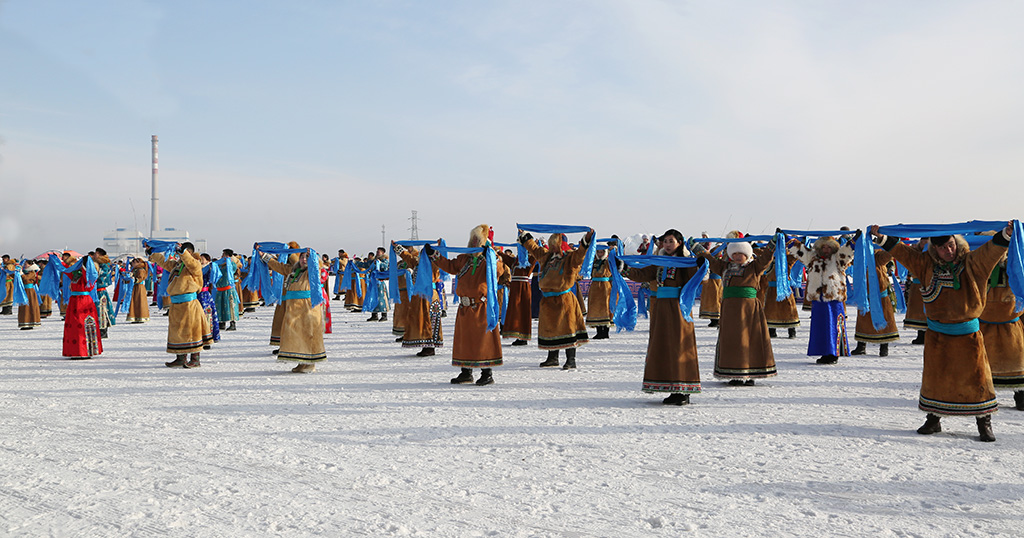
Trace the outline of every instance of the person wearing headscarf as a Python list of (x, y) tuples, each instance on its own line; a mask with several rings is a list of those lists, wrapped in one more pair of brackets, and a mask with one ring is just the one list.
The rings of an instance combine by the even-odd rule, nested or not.
[(502, 252), (498, 254), (505, 265), (511, 269), (506, 300), (507, 304), (506, 309), (505, 320), (501, 327), (501, 338), (513, 338), (512, 346), (517, 346), (527, 345), (532, 336), (532, 317), (531, 313), (532, 301), (531, 279), (536, 260), (528, 256), (527, 267), (519, 267), (518, 258), (510, 252)]
[[(850, 355), (866, 355), (866, 343), (879, 344), (879, 357), (888, 356), (889, 343), (899, 340), (899, 333), (895, 317), (895, 290), (886, 268), (892, 261), (892, 255), (879, 248), (874, 254), (874, 262), (878, 276), (883, 301), (878, 307), (870, 312), (865, 312), (859, 306), (854, 337), (857, 342), (856, 348), (852, 351)], [(875, 329), (872, 318), (878, 315), (882, 316), (886, 323), (881, 329)], [(863, 278), (858, 274), (854, 278)]]
[[(406, 248), (392, 241), (392, 247), (399, 256), (407, 268), (411, 268), (413, 282), (420, 278), (430, 279), (432, 295), (430, 299), (409, 293), (409, 287), (405, 287), (406, 294), (402, 299), (402, 303), (395, 308), (396, 320), (401, 305), (404, 330), (402, 334), (401, 343), (404, 348), (421, 348), (416, 355), (421, 357), (434, 356), (438, 347), (443, 347), (443, 335), (441, 323), (441, 299), (435, 286), (440, 278), (440, 270), (432, 264), (431, 274), (425, 275), (419, 274), (419, 260), (423, 253), (412, 248)], [(399, 282), (406, 281), (401, 276)]]
[(927, 413), (926, 422), (916, 431), (925, 435), (941, 432), (941, 416), (975, 416), (981, 441), (995, 441), (990, 418), (998, 406), (989, 362), (979, 320), (985, 309), (989, 281), (994, 270), (1007, 251), (1012, 233), (1010, 225), (974, 251), (960, 235), (931, 236), (929, 250), (922, 252), (903, 244), (895, 237), (888, 237), (879, 233), (878, 226), (871, 226), (871, 235), (898, 261), (920, 278), (928, 323), (924, 347), (924, 364), (918, 408)]
[(195, 254), (195, 248), (191, 242), (179, 243), (176, 250), (177, 259), (167, 259), (163, 253), (150, 251), (150, 261), (170, 273), (166, 291), (168, 298), (168, 331), (166, 352), (175, 355), (175, 360), (164, 364), (168, 367), (196, 368), (200, 366), (200, 354), (203, 348), (206, 323), (206, 316), (197, 295), (203, 284), (202, 266), (199, 255)]
[[(475, 383), (480, 386), (494, 384), (492, 368), (503, 365), (503, 357), (499, 327), (488, 330), (488, 311), (486, 301), (490, 284), (486, 270), (487, 263), (484, 252), (464, 253), (452, 259), (447, 258), (427, 244), (421, 254), (429, 257), (433, 266), (458, 278), (455, 292), (459, 298), (459, 305), (456, 317), (453, 340), (452, 366), (460, 368), (460, 374), (451, 380), (452, 384), (473, 383), (473, 368), (480, 368), (482, 373)], [(472, 229), (467, 248), (483, 248), (488, 246), (491, 233), (489, 225), (482, 224)], [(498, 258), (495, 263), (496, 279), (507, 270), (503, 262)]]
[[(70, 359), (88, 359), (101, 354), (103, 350), (96, 305), (91, 296), (96, 281), (90, 281), (89, 271), (86, 265), (92, 261), (87, 259), (80, 267), (66, 276), (70, 287), (70, 291), (64, 318), (63, 346), (62, 355)], [(71, 268), (79, 260), (66, 252), (65, 267)]]
[(223, 325), (219, 320), (214, 293), (216, 284), (219, 279), (219, 269), (209, 254), (203, 253), (200, 257), (202, 268), (203, 285), (197, 295), (204, 313), (203, 346), (204, 351), (211, 349), (213, 343), (220, 341), (220, 329)]
[[(272, 350), (272, 355), (278, 355), (281, 341), (281, 333), (283, 326), (285, 307), (282, 300), (276, 304), (272, 321), (270, 341), (270, 345), (277, 349)], [(290, 266), (297, 264), (299, 260), (299, 254), (292, 253), (287, 256), (285, 263)], [(294, 241), (290, 241), (287, 245), (289, 249), (299, 249), (299, 244)], [(282, 283), (282, 295), (286, 284), (286, 283)], [(296, 373), (302, 373), (301, 371)]]
[[(283, 293), (280, 305), (281, 315), (280, 333), (277, 360), (298, 363), (291, 371), (297, 373), (310, 373), (315, 370), (316, 364), (325, 362), (327, 358), (324, 342), (324, 322), (323, 305), (312, 306), (312, 293), (322, 294), (322, 288), (312, 289), (309, 276), (309, 252), (289, 254), (289, 263), (281, 263), (272, 255), (261, 252), (261, 258), (271, 271), (284, 275)], [(293, 249), (300, 248), (296, 242), (290, 242), (289, 247)]]
[(108, 338), (108, 328), (116, 323), (113, 307), (107, 289), (114, 283), (116, 276), (116, 268), (103, 248), (97, 247), (90, 255), (92, 256), (98, 272), (96, 287), (98, 318), (102, 338)]
[(18, 325), (21, 330), (28, 330), (41, 325), (40, 304), (37, 288), (40, 280), (39, 266), (30, 262), (22, 268), (22, 272), (21, 276), (27, 297), (27, 303), (23, 305), (19, 305), (18, 314)]
[(731, 385), (754, 385), (756, 380), (778, 375), (763, 307), (757, 296), (761, 275), (772, 261), (774, 246), (756, 250), (747, 242), (730, 242), (727, 247), (725, 260), (713, 255), (698, 242), (694, 247), (694, 254), (707, 260), (709, 271), (722, 276), (723, 292), (718, 337), (715, 353), (714, 377), (728, 380)]
[(134, 285), (126, 319), (127, 323), (144, 323), (149, 320), (149, 301), (147, 296), (146, 281), (149, 275), (149, 265), (145, 259), (141, 258), (136, 258), (131, 261), (131, 273)]
[(610, 328), (613, 324), (610, 306), (611, 291), (612, 287), (611, 280), (612, 273), (610, 268), (607, 249), (602, 248), (597, 250), (591, 274), (591, 282), (587, 298), (586, 326), (596, 328), (594, 339), (609, 339)]
[(558, 367), (558, 351), (565, 348), (566, 360), (562, 367), (566, 371), (576, 368), (576, 348), (587, 343), (589, 338), (579, 301), (572, 291), (585, 257), (587, 248), (594, 239), (594, 232), (592, 227), (574, 250), (570, 245), (565, 235), (560, 233), (550, 234), (547, 248), (539, 246), (530, 233), (522, 233), (518, 240), (539, 263), (539, 287), (542, 294), (538, 324), (538, 348), (548, 351), (548, 358), (539, 365), (545, 367)]

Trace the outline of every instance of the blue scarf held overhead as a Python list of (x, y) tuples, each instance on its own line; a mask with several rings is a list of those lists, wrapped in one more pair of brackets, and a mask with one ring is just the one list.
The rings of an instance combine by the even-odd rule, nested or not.
[[(407, 282), (407, 293), (411, 296), (416, 296), (432, 301), (434, 291), (433, 272), (429, 258), (421, 250), (419, 254), (415, 280), (411, 283)], [(396, 254), (392, 247), (391, 252), (391, 263), (389, 267), (389, 278), (392, 298), (398, 297), (397, 286), (397, 263)], [(427, 244), (433, 244), (433, 241), (404, 241), (396, 243), (404, 247), (421, 247)]]
[[(949, 224), (902, 225), (880, 226), (878, 233), (889, 236), (916, 238), (958, 234), (970, 234), (989, 231), (1001, 231), (1006, 225), (1007, 221), (981, 221), (976, 220), (961, 223)], [(1018, 245), (1022, 245), (1021, 240), (1017, 233), (1020, 228), (1019, 220), (1012, 223), (1013, 235), (1011, 239), (1006, 269), (1011, 288), (1016, 298), (1019, 312), (1024, 306), (1024, 249), (1020, 248), (1013, 250), (1015, 240)], [(855, 272), (854, 291), (857, 296), (865, 296), (869, 309), (871, 305), (880, 305), (882, 300), (876, 266), (872, 263), (865, 267), (866, 271)], [(865, 261), (871, 254), (867, 233), (859, 239), (855, 259), (855, 267), (859, 256), (864, 256)], [(872, 322), (876, 329), (882, 329), (886, 323), (883, 316), (872, 316)]]
[[(295, 253), (302, 253), (304, 252), (308, 254), (307, 266), (307, 278), (309, 282), (310, 290), (323, 290), (320, 282), (319, 255), (316, 251), (310, 248), (288, 249), (290, 248), (270, 248), (268, 243), (258, 243), (254, 249), (253, 262), (253, 272), (264, 272), (268, 270), (259, 255), (260, 252), (272, 255), (284, 256), (286, 261), (288, 255)], [(319, 292), (311, 293), (311, 306), (316, 307), (324, 302), (323, 293)], [(279, 301), (281, 296), (275, 294), (275, 298)], [(277, 294), (281, 294), (281, 288), (279, 285)], [(271, 303), (265, 300), (267, 304)], [(260, 260), (258, 264), (256, 260)]]
[(169, 257), (177, 253), (177, 243), (174, 241), (169, 241), (150, 239), (143, 239), (142, 243), (144, 247), (151, 248), (153, 253), (160, 253), (167, 257)]
[(440, 245), (434, 248), (443, 256), (447, 257), (449, 253), (466, 253), (470, 254), (481, 253), (485, 259), (487, 287), (485, 305), (487, 310), (488, 324), (487, 331), (492, 331), (498, 326), (500, 319), (500, 312), (497, 297), (497, 276), (496, 269), (497, 259), (494, 251), (489, 242), (484, 247), (469, 247), (465, 248), (449, 247), (442, 240)]
[(8, 275), (12, 275), (12, 286), (13, 284), (12, 296), (13, 304), (19, 306), (28, 304), (27, 294), (24, 283), (21, 277), (21, 273), (4, 269), (0, 269), (0, 301), (6, 300), (6, 285), (3, 283)]
[(681, 312), (685, 320), (692, 323), (693, 319), (691, 314), (692, 308), (703, 279), (708, 270), (708, 265), (703, 258), (670, 256), (624, 256), (620, 258), (629, 267), (643, 267), (650, 266), (687, 268), (698, 267), (698, 273), (690, 278), (680, 290), (679, 303)]
[(39, 294), (48, 296), (55, 300), (59, 300), (61, 287), (60, 278), (61, 273), (68, 275), (80, 269), (84, 270), (88, 286), (94, 288), (89, 293), (95, 303), (97, 298), (95, 294), (95, 283), (98, 277), (98, 272), (90, 256), (83, 256), (75, 263), (69, 267), (65, 267), (63, 263), (56, 255), (51, 253), (47, 264), (41, 276), (38, 290)]
[[(529, 232), (535, 233), (550, 234), (559, 233), (563, 234), (576, 233), (586, 233), (590, 232), (591, 228), (587, 226), (555, 225), (545, 224), (517, 224), (517, 228)], [(596, 255), (596, 241), (591, 241), (587, 249), (580, 271), (581, 278), (590, 278), (592, 270), (593, 261)], [(522, 258), (519, 263), (522, 264)]]
[(529, 254), (526, 249), (525, 246), (517, 242), (515, 243), (493, 243), (493, 245), (502, 248), (516, 248), (517, 256), (517, 264), (519, 268), (525, 268), (529, 267)]
[[(286, 248), (286, 244), (279, 242), (259, 242), (254, 244), (249, 272), (242, 284), (244, 289), (252, 291), (259, 291), (266, 305), (274, 305), (280, 303), (284, 279), (284, 275), (270, 271), (259, 255), (260, 249), (281, 249)], [(286, 263), (288, 255), (279, 255), (278, 262)]]
[(619, 256), (615, 249), (609, 249), (608, 256), (609, 267), (612, 274), (611, 281), (613, 295), (616, 299), (612, 314), (613, 322), (616, 326), (617, 333), (623, 330), (634, 331), (637, 320), (637, 305), (629, 288), (618, 268), (616, 261)]

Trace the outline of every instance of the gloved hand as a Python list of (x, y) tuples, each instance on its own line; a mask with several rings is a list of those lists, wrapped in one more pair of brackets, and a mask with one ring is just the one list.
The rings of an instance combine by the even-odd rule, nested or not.
[(520, 230), (520, 232), (518, 238), (518, 242), (522, 244), (524, 244), (528, 241), (532, 239), (532, 235), (530, 233)]
[(619, 258), (615, 258), (615, 262), (617, 269), (621, 275), (626, 266), (625, 262)]
[(435, 251), (435, 249), (428, 243), (423, 246), (423, 253), (429, 257), (433, 255)]

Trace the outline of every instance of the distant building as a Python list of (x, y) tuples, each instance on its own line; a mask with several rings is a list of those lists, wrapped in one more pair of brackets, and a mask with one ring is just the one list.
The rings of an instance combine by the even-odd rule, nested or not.
[[(145, 238), (140, 231), (130, 231), (125, 228), (119, 228), (104, 233), (103, 247), (111, 258), (127, 255), (134, 256), (144, 256), (144, 248), (141, 241)], [(207, 240), (190, 240), (188, 231), (171, 228), (165, 228), (156, 233), (152, 239), (181, 242), (191, 241), (195, 246), (197, 252), (205, 252), (207, 247)]]

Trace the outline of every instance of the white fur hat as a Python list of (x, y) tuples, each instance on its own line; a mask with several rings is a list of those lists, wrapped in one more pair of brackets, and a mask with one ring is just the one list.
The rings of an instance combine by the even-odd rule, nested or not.
[(733, 242), (728, 244), (727, 249), (727, 254), (731, 257), (735, 253), (744, 253), (749, 258), (753, 258), (753, 250), (751, 244), (748, 242)]
[(31, 263), (31, 264), (27, 266), (22, 270), (25, 272), (37, 272), (39, 271), (39, 267), (35, 263)]

